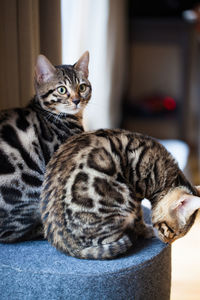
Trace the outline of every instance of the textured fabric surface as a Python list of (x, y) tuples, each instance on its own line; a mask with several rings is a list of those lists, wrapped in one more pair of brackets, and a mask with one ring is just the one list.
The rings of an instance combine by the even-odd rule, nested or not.
[(171, 249), (154, 237), (152, 240), (139, 240), (131, 250), (125, 256), (112, 260), (103, 261), (81, 260), (67, 256), (59, 252), (46, 241), (37, 241), (13, 244), (8, 245), (0, 244), (0, 300), (19, 300), (46, 299), (55, 300), (59, 299), (82, 300), (100, 300), (104, 299), (115, 300), (131, 299), (140, 300), (165, 300), (169, 299), (170, 295), (171, 261)]

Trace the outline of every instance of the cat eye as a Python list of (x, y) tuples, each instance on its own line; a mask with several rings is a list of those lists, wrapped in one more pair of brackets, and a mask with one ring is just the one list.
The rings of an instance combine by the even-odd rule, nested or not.
[(57, 88), (57, 91), (62, 95), (66, 94), (67, 92), (67, 90), (65, 86), (61, 86)]
[(87, 86), (84, 84), (80, 84), (79, 87), (79, 92), (81, 92), (81, 93), (86, 91)]

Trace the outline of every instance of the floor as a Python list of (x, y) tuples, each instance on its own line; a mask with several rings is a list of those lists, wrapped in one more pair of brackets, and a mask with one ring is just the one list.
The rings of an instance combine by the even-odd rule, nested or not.
[(172, 247), (172, 279), (171, 300), (200, 300), (200, 233), (199, 235), (200, 229), (200, 215), (197, 221), (189, 233), (185, 237), (181, 239), (176, 241)]
[[(185, 237), (178, 240), (173, 243), (172, 247), (172, 279), (171, 300), (200, 300), (200, 212), (194, 225), (190, 231)], [(197, 164), (197, 160), (195, 155), (191, 155), (189, 162), (189, 172), (193, 183), (200, 185), (200, 175)]]

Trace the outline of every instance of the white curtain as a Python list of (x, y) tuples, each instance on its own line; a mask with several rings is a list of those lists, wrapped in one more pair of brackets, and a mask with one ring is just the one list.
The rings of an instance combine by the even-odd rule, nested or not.
[(85, 117), (85, 121), (86, 129), (109, 128), (118, 127), (120, 122), (121, 110), (120, 103), (123, 93), (125, 73), (125, 50), (126, 52), (125, 17), (126, 1), (120, 0), (61, 0), (62, 36), (62, 60), (64, 64), (69, 64), (73, 63), (81, 56), (84, 51), (89, 50), (90, 54), (89, 74), (89, 78), (92, 84), (93, 90), (92, 98), (86, 110)]

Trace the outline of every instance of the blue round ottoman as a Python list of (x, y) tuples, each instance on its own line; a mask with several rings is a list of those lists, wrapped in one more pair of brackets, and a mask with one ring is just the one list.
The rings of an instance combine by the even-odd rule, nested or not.
[(44, 299), (55, 300), (59, 299), (74, 300), (127, 300), (131, 299), (138, 300), (170, 300), (171, 270), (171, 251), (170, 246), (164, 244), (156, 238), (149, 240), (140, 239), (132, 250), (125, 255), (117, 259), (104, 261), (90, 260), (82, 260), (67, 256), (59, 252), (46, 241), (37, 241), (12, 244), (0, 244), (0, 300), (23, 300)]

